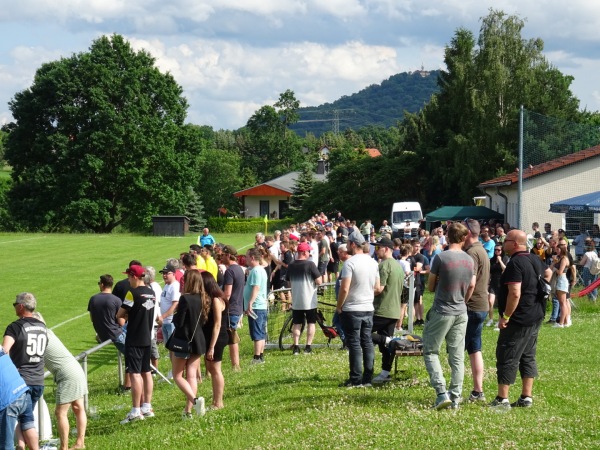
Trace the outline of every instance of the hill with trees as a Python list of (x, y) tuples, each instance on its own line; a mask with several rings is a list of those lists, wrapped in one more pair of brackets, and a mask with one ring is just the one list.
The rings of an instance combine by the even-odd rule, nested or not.
[(332, 103), (328, 103), (315, 107), (298, 108), (299, 121), (290, 127), (301, 137), (310, 132), (317, 136), (333, 129), (334, 120), (339, 120), (339, 131), (343, 131), (349, 128), (358, 129), (369, 126), (391, 127), (403, 120), (405, 111), (415, 113), (422, 109), (430, 100), (431, 96), (439, 91), (437, 82), (440, 71), (426, 71), (422, 69), (411, 73), (404, 72), (392, 76), (379, 84), (374, 84), (354, 94), (342, 97)]

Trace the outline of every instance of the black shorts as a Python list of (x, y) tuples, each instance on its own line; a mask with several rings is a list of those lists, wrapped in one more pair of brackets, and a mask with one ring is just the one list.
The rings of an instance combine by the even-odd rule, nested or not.
[(515, 383), (516, 379), (517, 371), (519, 371), (522, 378), (535, 378), (537, 375), (536, 353), (538, 332), (541, 326), (541, 321), (527, 328), (510, 323), (507, 328), (500, 330), (497, 343), (496, 352), (496, 356), (497, 378), (498, 384), (511, 385)]
[(327, 272), (328, 261), (320, 261), (318, 265), (318, 270), (321, 275), (325, 275)]
[(292, 310), (292, 324), (303, 324), (306, 318), (306, 322), (310, 324), (315, 324), (317, 321), (317, 309), (303, 310)]
[(339, 263), (339, 262), (334, 261), (332, 262), (330, 261), (327, 266), (327, 272), (330, 273), (338, 273)]
[(132, 346), (125, 346), (126, 370), (127, 373), (139, 374), (151, 371), (150, 364), (151, 350), (151, 346), (138, 347)]
[(405, 286), (403, 286), (401, 294), (401, 304), (408, 304), (409, 296), (409, 288), (408, 288)]

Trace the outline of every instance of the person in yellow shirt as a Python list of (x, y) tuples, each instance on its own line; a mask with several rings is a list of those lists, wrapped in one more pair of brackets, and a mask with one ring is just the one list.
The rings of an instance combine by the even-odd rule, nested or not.
[(217, 280), (218, 272), (218, 265), (212, 255), (212, 250), (208, 247), (203, 247), (200, 251), (201, 260), (205, 267), (201, 267), (199, 263), (197, 268), (201, 268), (212, 274), (216, 281)]
[(190, 254), (195, 257), (196, 261), (196, 268), (199, 270), (207, 270), (206, 265), (205, 259), (202, 257), (202, 253), (203, 247), (197, 244), (193, 244), (189, 246), (190, 250)]

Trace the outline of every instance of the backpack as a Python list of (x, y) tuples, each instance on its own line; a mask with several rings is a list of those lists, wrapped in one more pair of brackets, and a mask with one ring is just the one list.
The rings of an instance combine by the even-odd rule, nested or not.
[(592, 275), (596, 275), (600, 274), (600, 258), (595, 258), (597, 259), (594, 259), (591, 265), (589, 270)]
[(397, 350), (402, 351), (417, 351), (422, 349), (423, 345), (421, 336), (416, 335), (412, 334), (406, 334), (399, 338), (393, 338), (390, 342), (388, 346), (389, 350), (393, 352)]
[(531, 263), (535, 273), (537, 277), (537, 289), (536, 300), (539, 302), (544, 303), (550, 298), (552, 290), (551, 284), (545, 280), (542, 273), (538, 273), (536, 266), (532, 257), (539, 260), (539, 259), (536, 255), (528, 254)]

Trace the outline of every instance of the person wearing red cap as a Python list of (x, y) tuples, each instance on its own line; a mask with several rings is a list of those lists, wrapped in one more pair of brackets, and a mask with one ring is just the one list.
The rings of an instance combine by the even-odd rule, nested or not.
[(151, 404), (153, 389), (153, 381), (150, 363), (151, 339), (151, 333), (154, 323), (154, 310), (156, 302), (154, 291), (144, 283), (145, 270), (141, 265), (132, 265), (124, 273), (128, 275), (130, 286), (123, 303), (117, 314), (117, 319), (126, 319), (128, 323), (125, 343), (126, 361), (126, 371), (130, 374), (131, 382), (132, 409), (120, 424), (125, 424), (134, 421), (155, 416)]

